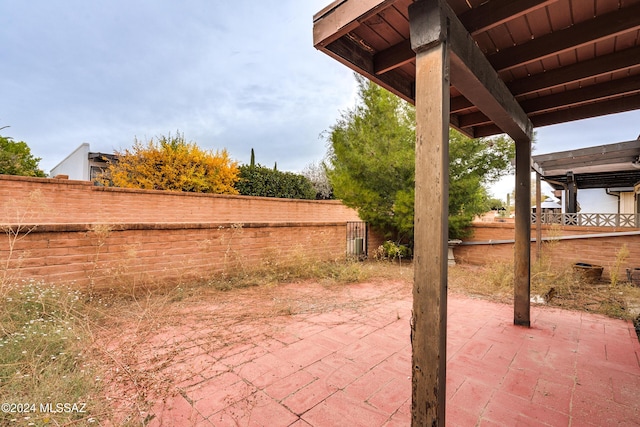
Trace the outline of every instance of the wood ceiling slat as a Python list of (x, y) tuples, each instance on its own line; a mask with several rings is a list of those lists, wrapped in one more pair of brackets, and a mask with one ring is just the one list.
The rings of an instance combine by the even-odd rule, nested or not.
[(596, 15), (595, 4), (595, 0), (591, 0), (587, 1), (583, 0), (571, 0), (571, 13), (572, 25), (585, 21), (592, 19)]
[[(640, 80), (640, 0), (493, 0), (446, 0), (457, 15), (471, 22), (482, 22), (488, 29), (472, 37), (520, 104), (526, 107), (534, 125), (539, 126), (640, 108), (640, 98), (633, 80)], [(314, 17), (314, 40), (316, 47), (409, 101), (413, 101), (415, 86), (415, 55), (410, 48), (409, 39), (408, 7), (415, 0), (362, 0), (376, 9), (372, 14), (364, 10), (357, 0), (344, 0), (323, 16)], [(482, 116), (477, 107), (461, 96), (453, 85), (451, 91), (452, 125), (464, 127), (464, 131), (472, 135), (483, 136), (503, 132)], [(497, 11), (500, 7), (517, 8), (541, 5), (538, 9), (503, 19), (496, 13), (492, 15), (485, 11)], [(341, 22), (339, 16), (353, 16), (360, 13), (355, 22)], [(315, 34), (324, 34), (327, 38), (319, 42)], [(340, 39), (340, 43), (331, 44), (332, 37)], [(333, 25), (340, 34), (330, 34)], [(316, 32), (315, 27), (319, 22), (323, 25)], [(619, 91), (632, 94), (620, 96)]]
[(474, 36), (474, 39), (482, 51), (486, 54), (495, 53), (497, 49), (493, 41), (486, 32)]
[(555, 33), (547, 34), (520, 45), (503, 50), (487, 57), (495, 69), (502, 70), (517, 66), (567, 50), (575, 49), (577, 47), (627, 31), (634, 31), (640, 28), (640, 5), (635, 5), (630, 8), (599, 16), (589, 21), (586, 21)]
[[(500, 26), (493, 28), (485, 33), (490, 43), (486, 48), (487, 52), (497, 51), (498, 52), (514, 46), (514, 42), (511, 34), (508, 29), (506, 25), (500, 25)], [(477, 38), (476, 41), (481, 49), (484, 51), (486, 47), (479, 43), (481, 42)]]
[(614, 37), (609, 39), (601, 40), (594, 44), (593, 48), (593, 52), (594, 56), (602, 56), (614, 52), (615, 50), (616, 41), (619, 37)]
[[(575, 57), (573, 63), (578, 62), (584, 62), (594, 58), (597, 56), (596, 53), (595, 44), (585, 46), (581, 46), (569, 52)], [(610, 53), (614, 51), (611, 49), (607, 52), (602, 52), (600, 56)], [(565, 65), (571, 65), (570, 63)]]
[[(363, 26), (374, 32), (388, 44), (385, 49), (389, 47), (405, 40), (406, 38), (401, 34), (391, 25), (384, 18), (381, 14), (378, 14), (364, 22)], [(382, 48), (375, 50), (381, 50)], [(388, 9), (393, 9), (392, 7)]]
[(526, 18), (522, 16), (517, 18), (502, 25), (501, 27), (505, 28), (510, 35), (512, 40), (514, 40), (516, 44), (520, 44), (527, 41), (531, 39), (532, 35)]
[(538, 37), (543, 34), (547, 34), (553, 30), (546, 8), (542, 8), (534, 11), (526, 15), (526, 26), (530, 36), (526, 39), (522, 39), (521, 43), (527, 42), (533, 38)]
[(547, 72), (576, 62), (574, 53), (570, 52), (566, 52), (561, 54), (542, 59), (531, 63), (526, 65), (527, 69), (534, 71), (535, 64), (538, 64), (538, 72), (531, 72), (530, 75), (538, 74), (543, 72)]
[(605, 14), (619, 9), (619, 0), (595, 0), (595, 14)]
[[(534, 114), (551, 110), (561, 107), (574, 106), (591, 102), (595, 100), (604, 100), (612, 98), (617, 98), (622, 95), (640, 93), (640, 80), (633, 76), (620, 80), (610, 81), (596, 85), (584, 86), (575, 90), (569, 90), (547, 96), (520, 102), (523, 109), (529, 114)], [(589, 90), (583, 90), (584, 87), (589, 87)]]
[(614, 46), (613, 50), (615, 51), (622, 50), (638, 45), (640, 41), (640, 30), (637, 31), (619, 35), (619, 36), (615, 37)]
[(571, 11), (570, 0), (563, 0), (547, 6), (545, 11), (550, 27), (553, 32), (566, 28), (573, 24)]
[(367, 25), (361, 25), (355, 30), (349, 34), (356, 36), (356, 39), (364, 41), (364, 45), (371, 48), (373, 52), (384, 50), (392, 45), (369, 26)]
[(546, 88), (553, 87), (575, 81), (579, 81), (591, 77), (634, 66), (639, 63), (640, 53), (640, 46), (627, 50), (614, 53), (580, 63), (577, 63), (563, 68), (554, 70), (541, 74), (532, 76), (525, 79), (508, 82), (507, 85), (514, 95), (521, 95), (537, 91)]
[[(408, 18), (401, 14), (395, 6), (393, 6), (381, 12), (381, 16), (402, 38), (407, 39), (409, 38), (409, 34), (408, 30), (409, 26), (408, 22)], [(393, 43), (395, 44), (401, 41), (399, 40)]]
[(477, 6), (473, 4), (473, 9), (465, 12), (456, 12), (460, 20), (470, 34), (474, 35), (491, 29), (498, 26), (522, 17), (526, 14), (532, 14), (548, 5), (559, 0), (493, 0), (489, 2), (477, 2)]
[(631, 96), (623, 97), (592, 104), (566, 109), (551, 113), (532, 116), (531, 120), (536, 127), (561, 123), (612, 114), (640, 109), (640, 95), (636, 94)]

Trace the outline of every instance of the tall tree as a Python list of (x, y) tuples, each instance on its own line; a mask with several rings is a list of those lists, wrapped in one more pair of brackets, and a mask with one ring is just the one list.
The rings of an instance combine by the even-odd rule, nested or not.
[(415, 120), (414, 112), (410, 105), (378, 86), (357, 75), (359, 101), (355, 107), (342, 113), (341, 117), (328, 134), (330, 145), (326, 163), (328, 176), (334, 190), (335, 197), (342, 200), (347, 206), (357, 209), (361, 218), (388, 235), (393, 235), (401, 240), (407, 232), (411, 231), (412, 226), (408, 229), (396, 213), (396, 201), (406, 202), (410, 199), (414, 184), (414, 168), (413, 164), (415, 140), (414, 124)]
[(116, 152), (117, 161), (112, 162), (107, 169), (102, 179), (118, 187), (225, 194), (238, 194), (234, 186), (238, 179), (239, 172), (237, 162), (231, 160), (226, 150), (212, 152), (200, 149), (195, 143), (186, 141), (183, 134), (179, 133), (175, 136), (162, 136), (145, 144), (136, 139), (132, 148)]
[[(357, 209), (361, 218), (399, 242), (412, 243), (413, 235), (415, 148), (415, 112), (412, 106), (375, 84), (357, 76), (359, 101), (356, 107), (343, 113), (341, 117), (328, 134), (330, 144), (327, 164), (328, 174), (336, 196), (349, 206)], [(471, 139), (451, 129), (449, 148), (450, 165), (449, 176), (449, 238), (459, 238), (465, 236), (475, 215), (486, 211), (488, 199), (486, 186), (510, 171), (510, 161), (515, 154), (513, 142), (508, 138), (482, 139)]]
[(39, 177), (45, 177), (46, 175), (39, 167), (39, 163), (41, 159), (33, 156), (29, 147), (26, 142), (20, 141), (14, 141), (13, 138), (0, 136), (0, 174)]

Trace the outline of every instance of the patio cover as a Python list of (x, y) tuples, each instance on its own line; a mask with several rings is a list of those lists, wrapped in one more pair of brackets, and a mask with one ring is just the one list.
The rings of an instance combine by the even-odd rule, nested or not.
[[(505, 98), (514, 98), (535, 127), (638, 109), (640, 104), (640, 0), (449, 0), (447, 10), (451, 17), (455, 15), (466, 31), (458, 37), (470, 37), (485, 60), (466, 55), (451, 62), (450, 124), (470, 136), (479, 137), (508, 132), (508, 128), (493, 112), (496, 102), (509, 102), (484, 95), (497, 92), (498, 88), (483, 88), (480, 73), (497, 74), (498, 79), (492, 83), (503, 87)], [(314, 43), (315, 47), (409, 102), (415, 103), (416, 60), (411, 45), (408, 9), (413, 0), (336, 0), (314, 16)]]
[(640, 0), (337, 0), (314, 15), (314, 46), (320, 50), (406, 100), (416, 105), (416, 183), (414, 268), (415, 272), (412, 329), (413, 362), (412, 425), (444, 425), (445, 403), (447, 258), (448, 137), (449, 124), (473, 138), (505, 133), (516, 141), (516, 237), (514, 263), (514, 324), (529, 326), (530, 245), (531, 143), (534, 126), (541, 126), (632, 110), (640, 109)]
[(540, 174), (542, 179), (557, 190), (565, 189), (570, 180), (574, 181), (577, 189), (612, 188), (631, 188), (640, 183), (640, 140), (628, 141), (579, 149), (532, 156), (534, 170)]

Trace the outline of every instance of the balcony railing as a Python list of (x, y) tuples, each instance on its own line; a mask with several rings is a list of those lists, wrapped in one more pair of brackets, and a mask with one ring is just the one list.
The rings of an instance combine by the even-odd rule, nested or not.
[[(640, 228), (640, 214), (624, 214), (580, 213), (543, 213), (541, 217), (542, 224), (554, 224), (578, 226), (613, 227), (619, 227)], [(532, 223), (536, 224), (536, 213), (532, 213)]]

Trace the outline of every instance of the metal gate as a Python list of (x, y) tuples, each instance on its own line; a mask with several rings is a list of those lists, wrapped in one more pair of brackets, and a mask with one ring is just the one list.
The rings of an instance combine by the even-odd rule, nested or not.
[(362, 221), (347, 222), (347, 231), (346, 235), (347, 249), (347, 257), (352, 258), (363, 259), (367, 257), (367, 245), (368, 231), (366, 222)]

